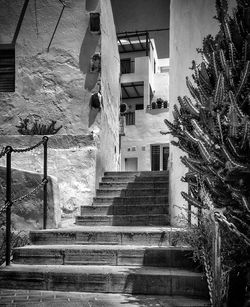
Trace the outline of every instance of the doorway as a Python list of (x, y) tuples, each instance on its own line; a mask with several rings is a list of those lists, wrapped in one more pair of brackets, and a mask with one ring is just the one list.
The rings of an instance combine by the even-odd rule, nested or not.
[(125, 158), (125, 171), (137, 171), (138, 169), (138, 158)]
[(161, 144), (159, 145), (151, 145), (151, 170), (154, 171), (166, 171), (168, 166), (169, 148), (170, 147), (166, 144)]

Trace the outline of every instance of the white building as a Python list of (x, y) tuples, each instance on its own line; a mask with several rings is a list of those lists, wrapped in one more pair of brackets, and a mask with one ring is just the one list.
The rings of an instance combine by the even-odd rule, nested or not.
[(168, 117), (169, 83), (169, 59), (158, 59), (154, 40), (149, 38), (148, 32), (118, 33), (118, 43), (121, 62), (121, 103), (127, 105), (127, 109), (121, 120), (124, 126), (124, 132), (121, 137), (121, 169), (127, 171), (134, 171), (167, 170), (169, 150), (169, 142), (168, 136), (160, 134), (160, 131), (166, 131), (166, 126), (163, 121)]

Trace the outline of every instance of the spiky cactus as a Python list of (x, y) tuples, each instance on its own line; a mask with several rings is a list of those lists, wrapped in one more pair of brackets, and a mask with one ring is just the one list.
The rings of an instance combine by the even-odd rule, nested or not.
[[(180, 159), (189, 170), (182, 179), (189, 184), (190, 194), (182, 192), (182, 196), (193, 206), (206, 209), (223, 208), (223, 214), (224, 220), (219, 220), (226, 228), (228, 232), (232, 231), (246, 247), (250, 247), (250, 102), (250, 0), (238, 0), (232, 16), (228, 14), (227, 0), (216, 0), (217, 19), (220, 27), (218, 33), (215, 37), (208, 35), (203, 41), (203, 47), (197, 50), (201, 55), (201, 63), (192, 62), (193, 80), (186, 78), (186, 84), (192, 98), (186, 97), (178, 97), (179, 106), (175, 105), (173, 111), (174, 122), (165, 121), (170, 133), (179, 140), (171, 143), (181, 149), (187, 154)], [(210, 205), (204, 200), (204, 194), (210, 196)]]

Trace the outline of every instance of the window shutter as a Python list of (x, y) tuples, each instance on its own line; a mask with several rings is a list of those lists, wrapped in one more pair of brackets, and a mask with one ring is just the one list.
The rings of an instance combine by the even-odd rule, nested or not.
[(14, 92), (15, 90), (15, 47), (11, 44), (1, 44), (0, 47), (0, 92)]

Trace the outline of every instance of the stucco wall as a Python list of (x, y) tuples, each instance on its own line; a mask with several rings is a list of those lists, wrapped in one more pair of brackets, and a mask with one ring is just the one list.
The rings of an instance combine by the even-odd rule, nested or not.
[[(33, 191), (42, 181), (44, 175), (40, 173), (29, 172), (12, 169), (11, 175), (12, 179), (12, 194), (11, 221), (13, 229), (18, 230), (43, 229), (43, 188), (41, 185), (36, 193), (23, 200), (17, 201), (17, 200)], [(60, 222), (60, 213), (59, 192), (57, 182), (53, 176), (48, 176), (48, 180), (47, 189), (48, 193), (47, 202), (48, 207), (47, 214), (47, 228), (54, 228), (58, 226)], [(1, 206), (5, 203), (6, 197), (6, 168), (0, 165), (0, 200)], [(3, 220), (5, 216), (1, 215), (0, 218)]]
[[(70, 7), (65, 8), (60, 22), (51, 45), (49, 52), (46, 51), (62, 7), (59, 1), (36, 1), (36, 12), (35, 8), (35, 0), (30, 0), (16, 44), (16, 92), (7, 94), (0, 93), (1, 113), (0, 122), (1, 134), (17, 134), (16, 126), (18, 122), (18, 116), (24, 117), (30, 114), (45, 121), (50, 119), (57, 120), (63, 127), (59, 133), (75, 134), (84, 133), (88, 127), (88, 105), (90, 94), (85, 88), (86, 72), (81, 71), (79, 64), (81, 55), (80, 51), (84, 42), (90, 16), (85, 11), (85, 1), (72, 1)], [(14, 1), (0, 0), (1, 12), (0, 25), (1, 29), (0, 38), (0, 43), (9, 43), (12, 39), (17, 21), (21, 11), (23, 1), (13, 0)]]
[[(69, 219), (80, 213), (80, 207), (83, 203), (87, 205), (91, 205), (93, 195), (95, 191), (95, 179), (96, 165), (97, 145), (92, 135), (86, 136), (75, 136), (55, 135), (49, 137), (48, 146), (48, 175), (53, 176), (56, 180), (59, 191), (59, 201), (61, 213), (63, 219)], [(43, 145), (33, 150), (25, 153), (12, 153), (12, 167), (16, 169), (39, 174), (43, 174)], [(25, 148), (38, 143), (41, 139), (41, 136), (0, 136), (0, 142), (1, 146), (11, 145), (14, 148)], [(3, 157), (0, 161), (0, 166), (5, 166), (5, 160)], [(13, 187), (15, 190), (15, 182)], [(25, 181), (24, 184), (24, 191), (25, 189)]]
[(99, 126), (100, 131), (99, 136), (99, 147), (97, 159), (97, 174), (96, 178), (97, 182), (97, 187), (101, 176), (102, 176), (104, 171), (111, 170), (115, 171), (120, 169), (119, 138), (119, 124), (120, 102), (120, 84), (119, 80), (120, 76), (120, 62), (117, 43), (116, 33), (110, 0), (106, 1), (100, 0), (101, 12), (101, 44), (102, 56), (101, 79), (101, 86), (103, 98), (103, 108), (101, 112), (101, 116)]
[[(57, 141), (52, 144), (49, 151), (50, 172), (58, 179), (60, 194), (61, 208), (64, 215), (69, 217), (78, 214), (81, 204), (90, 205), (100, 178), (105, 170), (117, 170), (119, 166), (119, 111), (120, 97), (119, 74), (120, 70), (118, 50), (110, 0), (101, 1), (97, 0), (80, 0), (70, 1), (70, 5), (65, 8), (49, 51), (47, 48), (62, 8), (59, 0), (41, 1), (30, 0), (16, 44), (16, 91), (12, 93), (0, 93), (0, 105), (1, 109), (0, 122), (1, 145), (8, 145), (25, 147), (29, 141), (17, 135), (16, 126), (19, 122), (19, 116), (23, 118), (27, 116), (34, 119), (41, 119), (44, 124), (56, 119), (58, 125), (63, 125), (55, 139), (60, 139), (60, 147)], [(0, 0), (1, 11), (0, 20), (0, 43), (7, 43), (11, 41), (23, 2), (16, 0)], [(14, 162), (14, 167), (39, 172), (42, 156), (38, 150)], [(92, 33), (89, 29), (90, 12), (100, 12), (101, 33)], [(101, 54), (101, 72), (90, 72), (91, 57), (97, 52)], [(90, 104), (90, 96), (99, 91), (102, 96), (101, 109), (92, 108)]]
[[(138, 171), (151, 171), (151, 144), (167, 144), (169, 141), (168, 136), (160, 134), (160, 131), (166, 131), (166, 126), (163, 119), (168, 118), (168, 113), (169, 113), (167, 109), (155, 109), (153, 110), (135, 110), (135, 125), (127, 126), (125, 128), (125, 136), (122, 136), (122, 149), (121, 153), (122, 159), (122, 170), (125, 170), (125, 158), (138, 158)], [(132, 147), (136, 147), (135, 151), (131, 150)], [(145, 146), (145, 150), (141, 149)], [(128, 147), (130, 150), (129, 152)]]
[[(192, 72), (189, 68), (192, 60), (196, 60), (198, 64), (201, 60), (200, 55), (197, 55), (196, 48), (201, 48), (203, 38), (209, 34), (214, 34), (218, 32), (218, 25), (213, 16), (215, 16), (215, 1), (207, 0), (172, 0), (170, 8), (170, 95), (170, 120), (173, 121), (172, 112), (174, 104), (177, 104), (177, 96), (190, 95), (186, 86), (185, 79), (186, 76), (190, 76)], [(177, 148), (171, 145), (170, 146), (170, 198), (169, 202), (171, 206), (171, 221), (172, 225), (178, 225), (180, 222), (175, 218), (182, 213), (185, 215), (186, 211), (179, 208), (176, 206), (184, 207), (188, 206), (187, 205), (179, 192), (187, 190), (187, 186), (179, 180), (185, 174), (186, 170), (180, 161), (180, 156), (184, 154)], [(235, 1), (228, 1), (231, 4)]]

